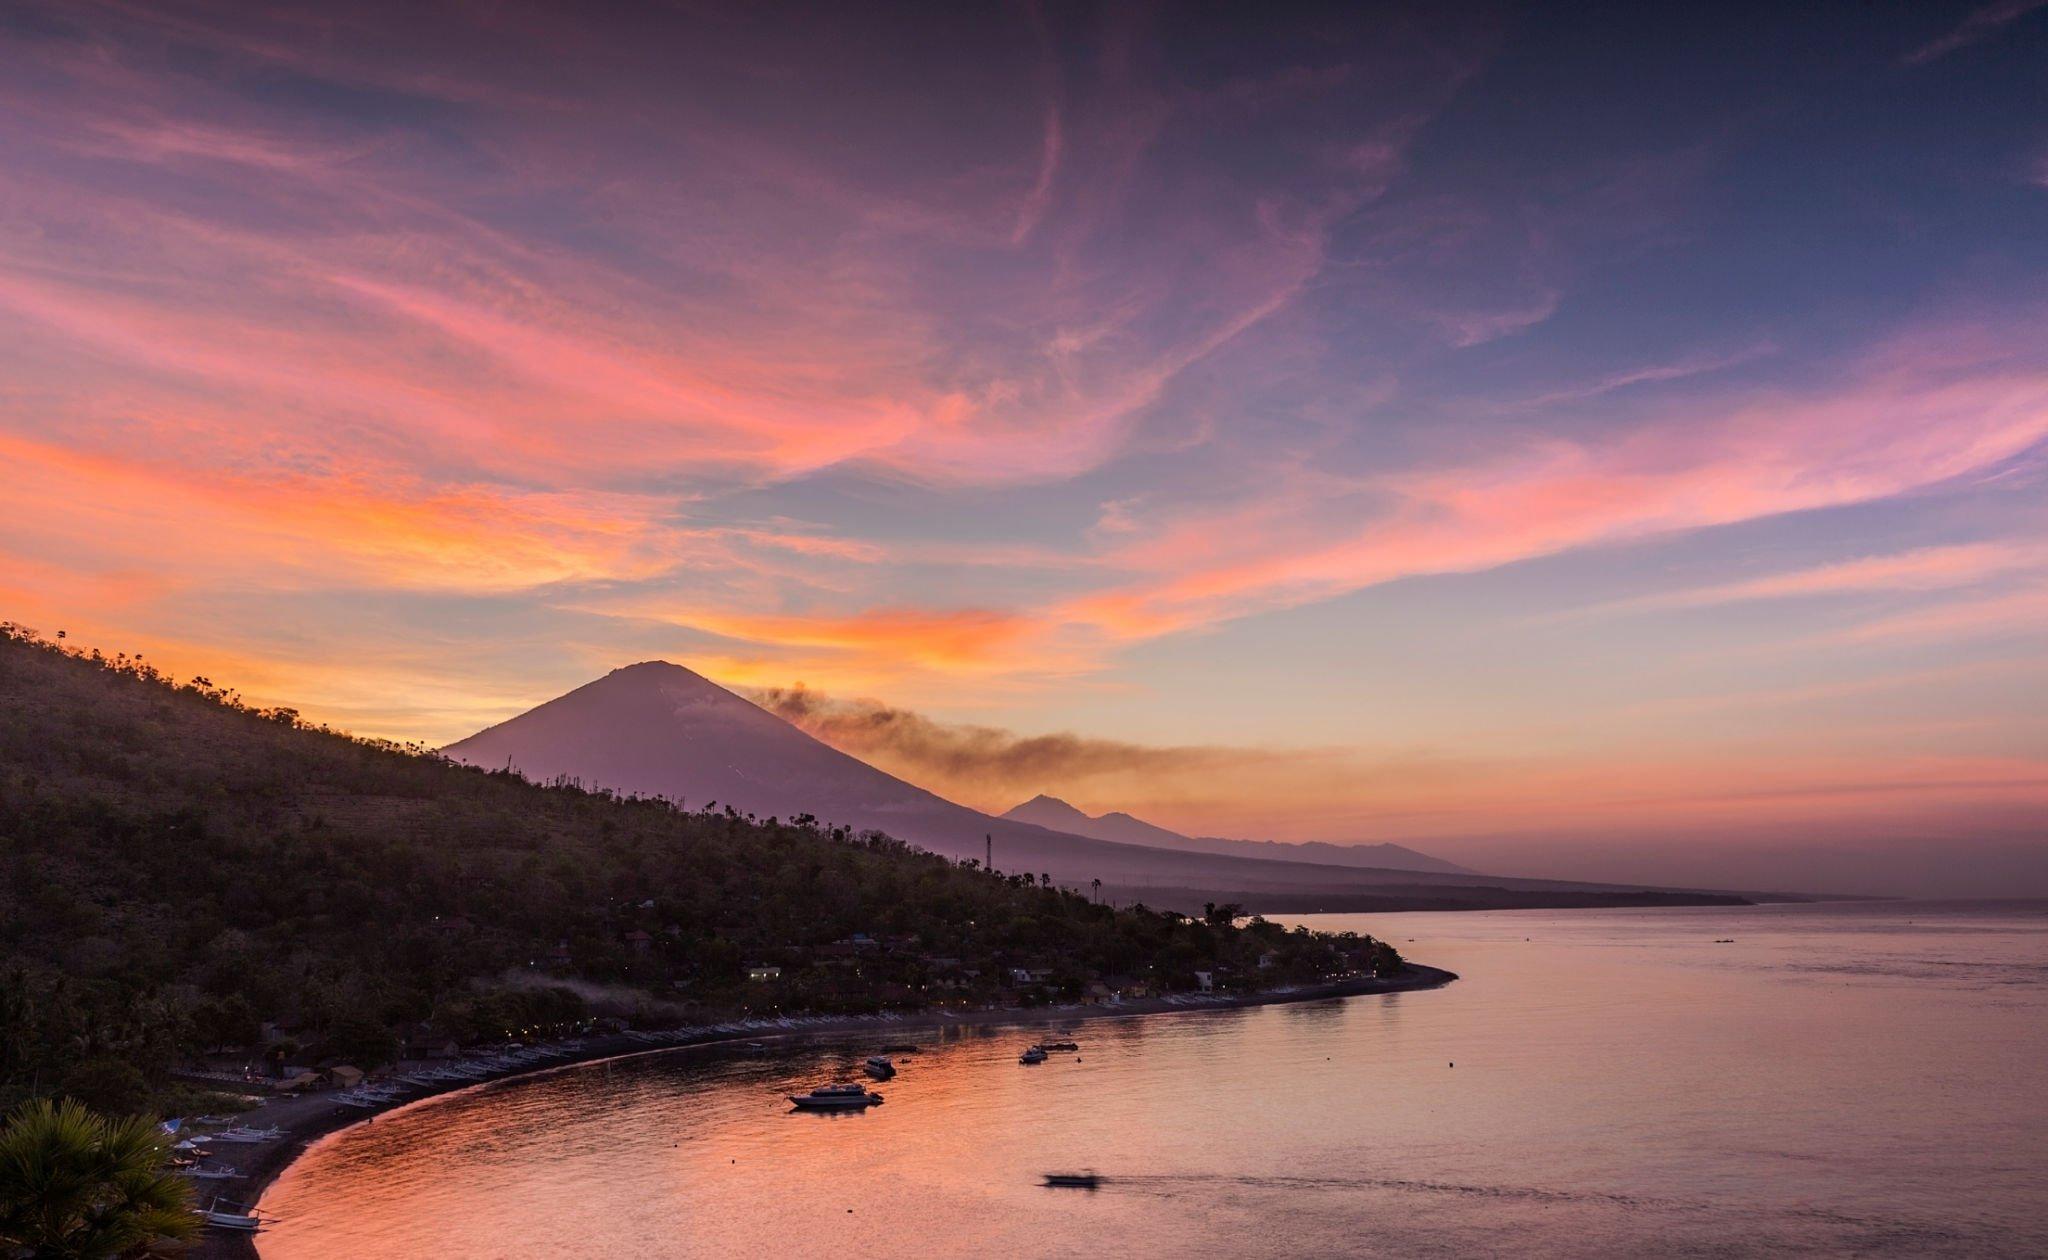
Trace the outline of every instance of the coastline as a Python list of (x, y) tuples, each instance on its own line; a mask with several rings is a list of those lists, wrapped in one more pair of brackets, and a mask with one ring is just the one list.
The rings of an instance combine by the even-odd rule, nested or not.
[[(678, 1031), (672, 1039), (649, 1041), (670, 1035), (621, 1033), (579, 1040), (571, 1056), (551, 1062), (513, 1067), (477, 1082), (429, 1092), (371, 1109), (343, 1107), (322, 1094), (287, 1100), (252, 1119), (254, 1123), (274, 1125), (285, 1131), (276, 1141), (248, 1148), (235, 1179), (196, 1186), (201, 1203), (216, 1194), (235, 1202), (256, 1203), (268, 1186), (314, 1142), (389, 1112), (511, 1080), (587, 1066), (599, 1062), (684, 1050), (739, 1045), (751, 1041), (778, 1044), (950, 1027), (1058, 1024), (1174, 1013), (1197, 1013), (1279, 1004), (1434, 989), (1458, 979), (1456, 973), (1412, 963), (1398, 976), (1385, 979), (1361, 978), (1239, 995), (1178, 995), (1103, 1006), (1062, 1006), (1038, 1008), (985, 1008), (956, 1012), (924, 1012), (825, 1019), (795, 1027), (767, 1019)], [(254, 1237), (208, 1228), (185, 1254), (195, 1260), (260, 1260)]]

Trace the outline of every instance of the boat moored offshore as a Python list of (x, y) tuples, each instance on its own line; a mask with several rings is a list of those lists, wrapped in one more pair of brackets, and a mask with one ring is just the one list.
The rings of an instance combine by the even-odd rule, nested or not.
[(788, 1096), (791, 1103), (799, 1109), (829, 1111), (860, 1110), (883, 1102), (883, 1096), (868, 1090), (862, 1085), (854, 1083), (818, 1086), (808, 1093)]
[(896, 1068), (888, 1057), (881, 1055), (875, 1055), (866, 1059), (864, 1069), (868, 1075), (877, 1080), (889, 1080), (896, 1074)]

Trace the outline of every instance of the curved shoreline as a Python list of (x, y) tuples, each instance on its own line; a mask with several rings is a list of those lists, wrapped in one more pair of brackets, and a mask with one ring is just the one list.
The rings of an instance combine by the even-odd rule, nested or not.
[[(303, 1105), (300, 1114), (257, 1119), (285, 1129), (276, 1142), (255, 1148), (235, 1179), (195, 1186), (202, 1201), (216, 1192), (236, 1202), (253, 1202), (316, 1141), (383, 1115), (501, 1083), (604, 1062), (686, 1050), (742, 1045), (750, 1041), (782, 1044), (890, 1032), (976, 1026), (1022, 1026), (1179, 1013), (1197, 1013), (1279, 1004), (1434, 989), (1459, 979), (1454, 972), (1410, 963), (1402, 975), (1388, 979), (1358, 979), (1239, 995), (1145, 999), (1111, 1006), (1076, 1006), (909, 1013), (895, 1016), (851, 1016), (791, 1029), (768, 1021), (733, 1032), (729, 1025), (685, 1035), (665, 1044), (652, 1044), (643, 1037), (624, 1032), (586, 1040), (569, 1059), (514, 1067), (494, 1076), (369, 1109), (342, 1107), (319, 1095), (291, 1101)], [(207, 1229), (186, 1253), (193, 1260), (261, 1260), (254, 1237)]]

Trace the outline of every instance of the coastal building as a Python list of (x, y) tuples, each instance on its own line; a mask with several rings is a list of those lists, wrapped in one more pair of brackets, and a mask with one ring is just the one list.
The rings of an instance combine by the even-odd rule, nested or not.
[(765, 964), (749, 964), (746, 969), (747, 977), (750, 982), (768, 982), (779, 980), (782, 974), (782, 969), (779, 965)]

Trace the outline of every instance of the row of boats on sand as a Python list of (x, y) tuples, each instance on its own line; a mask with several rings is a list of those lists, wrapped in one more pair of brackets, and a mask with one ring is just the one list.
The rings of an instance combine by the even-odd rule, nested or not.
[[(885, 1102), (884, 1096), (859, 1083), (841, 1082), (816, 1086), (808, 1092), (786, 1096), (796, 1109), (811, 1111), (856, 1111)], [(1052, 1053), (1078, 1052), (1079, 1044), (1069, 1040), (1035, 1043), (1025, 1048), (1018, 1059), (1023, 1066), (1044, 1063)], [(866, 1058), (862, 1071), (877, 1081), (888, 1081), (897, 1075), (897, 1066), (887, 1054), (878, 1054)], [(890, 1053), (915, 1053), (917, 1046), (887, 1046)], [(749, 1043), (750, 1048), (759, 1043)]]
[(380, 1108), (420, 1090), (436, 1090), (479, 1083), (510, 1071), (532, 1069), (571, 1058), (578, 1053), (580, 1045), (568, 1044), (519, 1048), (486, 1057), (461, 1060), (442, 1066), (398, 1075), (377, 1083), (367, 1083), (333, 1096), (332, 1101), (348, 1106), (366, 1109)]
[[(328, 1101), (347, 1107), (374, 1110), (411, 1096), (478, 1083), (510, 1071), (540, 1067), (576, 1056), (583, 1048), (582, 1041), (546, 1046), (516, 1048), (488, 1056), (459, 1060), (355, 1087), (332, 1095)], [(174, 1144), (172, 1170), (195, 1181), (221, 1183), (235, 1180), (243, 1175), (235, 1165), (213, 1161), (214, 1147), (224, 1145), (260, 1145), (284, 1139), (286, 1131), (278, 1126), (256, 1127), (236, 1124), (215, 1132), (190, 1136)], [(251, 1233), (261, 1224), (251, 1211), (217, 1198), (198, 1212), (208, 1226)], [(227, 1116), (199, 1116), (190, 1123), (201, 1126), (230, 1123)]]

